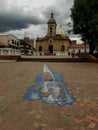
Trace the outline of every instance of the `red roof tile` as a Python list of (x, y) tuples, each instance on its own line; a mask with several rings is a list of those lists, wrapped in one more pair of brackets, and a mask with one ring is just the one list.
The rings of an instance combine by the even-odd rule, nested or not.
[[(85, 48), (85, 44), (70, 44), (70, 47), (68, 48)], [(89, 48), (89, 45), (87, 43), (86, 48)]]

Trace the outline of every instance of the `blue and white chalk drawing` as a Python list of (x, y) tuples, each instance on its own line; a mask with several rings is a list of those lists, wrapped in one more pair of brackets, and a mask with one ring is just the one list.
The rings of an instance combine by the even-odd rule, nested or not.
[(73, 97), (72, 93), (71, 93), (68, 91), (66, 81), (65, 83), (62, 75), (55, 72), (53, 72), (49, 69), (47, 65), (44, 65), (43, 73), (40, 74), (36, 76), (36, 84), (31, 86), (31, 87), (28, 88), (28, 92), (29, 93), (25, 94), (24, 99), (25, 100), (29, 101), (40, 100), (46, 103), (55, 104), (57, 104), (61, 106), (68, 105), (74, 104), (73, 103), (77, 100)]

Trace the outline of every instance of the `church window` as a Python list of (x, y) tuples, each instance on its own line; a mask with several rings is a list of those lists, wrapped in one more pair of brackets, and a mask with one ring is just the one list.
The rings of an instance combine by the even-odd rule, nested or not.
[(52, 27), (50, 27), (50, 35), (52, 35)]

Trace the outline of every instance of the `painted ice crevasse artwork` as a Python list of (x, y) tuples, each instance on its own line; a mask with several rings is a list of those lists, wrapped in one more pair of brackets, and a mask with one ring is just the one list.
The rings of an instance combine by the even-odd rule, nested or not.
[(61, 106), (68, 105), (69, 105), (73, 104), (76, 100), (72, 94), (68, 91), (68, 87), (66, 82), (64, 82), (63, 75), (60, 74), (52, 71), (47, 65), (44, 65), (43, 69), (43, 73), (37, 75), (35, 79), (36, 83), (28, 88), (28, 92), (24, 95), (24, 100), (30, 101), (39, 100), (40, 100), (46, 103), (53, 104), (57, 104)]

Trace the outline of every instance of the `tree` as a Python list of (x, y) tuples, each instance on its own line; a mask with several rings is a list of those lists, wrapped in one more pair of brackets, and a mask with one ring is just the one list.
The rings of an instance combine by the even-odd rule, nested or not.
[(97, 45), (98, 47), (98, 0), (74, 0), (74, 3), (71, 9), (71, 16), (73, 23), (73, 32), (76, 34), (80, 34), (82, 38), (82, 40), (87, 42), (88, 43), (89, 43), (90, 48), (90, 52), (88, 53), (93, 54), (94, 50), (96, 47)]

